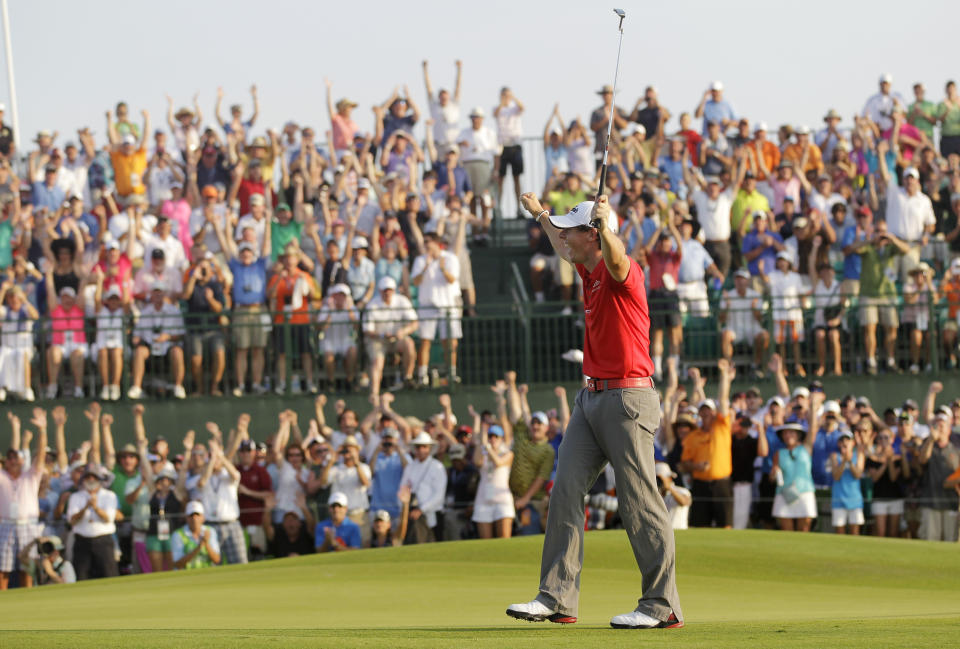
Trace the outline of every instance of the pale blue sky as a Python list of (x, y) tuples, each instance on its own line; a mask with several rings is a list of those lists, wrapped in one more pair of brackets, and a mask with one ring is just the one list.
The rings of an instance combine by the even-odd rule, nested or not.
[[(166, 92), (181, 106), (198, 90), (204, 115), (212, 122), (216, 86), (224, 85), (227, 105), (240, 100), (249, 110), (249, 85), (257, 82), (263, 109), (254, 133), (280, 126), (289, 118), (326, 130), (323, 76), (333, 79), (335, 97), (346, 95), (360, 102), (357, 120), (366, 131), (372, 124), (371, 103), (383, 101), (396, 84), (407, 83), (421, 107), (426, 107), (420, 62), (429, 57), (435, 86), (453, 86), (454, 58), (464, 60), (463, 114), (475, 103), (491, 108), (502, 85), (510, 85), (527, 106), (524, 132), (539, 135), (555, 100), (567, 120), (579, 113), (585, 120), (598, 101), (593, 91), (612, 80), (617, 42), (616, 19), (608, 2), (490, 0), (482, 2), (407, 0), (403, 2), (169, 1), (164, 2), (9, 0), (23, 148), (41, 127), (60, 131), (60, 146), (82, 125), (90, 125), (102, 140), (105, 111), (124, 98), (135, 114), (147, 107), (158, 125), (164, 117)], [(659, 88), (662, 103), (675, 113), (693, 109), (712, 78), (722, 79), (739, 114), (775, 125), (785, 122), (819, 125), (827, 108), (838, 108), (847, 123), (872, 92), (881, 71), (893, 73), (895, 89), (910, 98), (912, 81), (924, 81), (930, 99), (940, 100), (946, 78), (960, 77), (954, 46), (960, 7), (954, 0), (915, 0), (906, 4), (880, 0), (871, 3), (813, 0), (798, 4), (740, 0), (712, 3), (685, 1), (621, 3), (627, 12), (618, 103), (630, 107), (650, 82)], [(8, 101), (5, 65), (0, 72), (0, 101)]]

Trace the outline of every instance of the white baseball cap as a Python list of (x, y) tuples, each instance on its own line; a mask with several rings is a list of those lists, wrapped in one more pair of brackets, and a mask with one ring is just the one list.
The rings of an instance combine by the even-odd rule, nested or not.
[(352, 244), (352, 249), (365, 249), (369, 248), (369, 244), (367, 239), (363, 236), (358, 235), (353, 237)]
[[(559, 215), (553, 215), (548, 217), (552, 225), (560, 229), (566, 229), (583, 226), (589, 226), (591, 221), (594, 201), (585, 201), (578, 204), (570, 210), (567, 214)], [(607, 221), (607, 226), (610, 231), (616, 233), (618, 230), (618, 222), (615, 212), (611, 209), (610, 216)]]
[(348, 502), (347, 497), (343, 492), (338, 491), (333, 493), (329, 496), (328, 503), (329, 506), (338, 505), (346, 507)]
[(756, 124), (754, 128), (754, 132), (758, 132), (762, 131), (766, 132), (768, 129), (766, 122), (761, 121)]
[(545, 425), (549, 425), (549, 419), (546, 413), (542, 411), (535, 411), (531, 416), (531, 420), (535, 420)]
[(809, 126), (804, 124), (797, 127), (795, 132), (799, 135), (808, 135), (812, 132)]
[(469, 117), (485, 117), (485, 113), (484, 109), (480, 106), (475, 106), (471, 111)]
[(124, 135), (122, 139), (122, 143), (125, 144), (130, 144), (132, 145), (136, 143), (136, 139), (134, 135), (128, 133), (128, 134)]
[(800, 387), (795, 388), (792, 394), (793, 398), (801, 397), (808, 398), (810, 397), (810, 393), (809, 389), (803, 386), (798, 386)]
[(839, 403), (835, 400), (829, 400), (824, 403), (823, 408), (824, 414), (828, 413), (832, 413), (838, 415), (842, 412)]
[(436, 443), (433, 439), (427, 432), (421, 432), (411, 440), (410, 445), (413, 446), (431, 446)]
[(884, 73), (880, 76), (879, 81), (879, 83), (892, 83), (893, 79), (892, 75), (888, 73)]
[(708, 398), (700, 402), (698, 406), (698, 410), (706, 407), (716, 412), (717, 408), (716, 402), (712, 399)]
[(911, 176), (919, 180), (919, 173), (917, 167), (909, 166), (904, 170), (903, 175), (904, 178)]
[(333, 295), (337, 294), (350, 295), (350, 290), (347, 285), (342, 283), (338, 283), (331, 287), (329, 291), (330, 294)]
[(104, 294), (104, 299), (108, 299), (112, 297), (121, 297), (121, 291), (119, 287), (113, 284)]
[(716, 80), (711, 83), (710, 90), (717, 91), (722, 91), (723, 89), (723, 85), (721, 81), (717, 80)]
[(397, 286), (396, 281), (392, 277), (388, 276), (384, 276), (378, 281), (377, 286), (377, 290), (381, 292), (385, 290), (396, 290)]
[(188, 503), (185, 511), (185, 515), (188, 516), (196, 514), (204, 515), (204, 508), (201, 502), (195, 500)]
[(677, 474), (672, 471), (669, 464), (665, 462), (655, 462), (655, 473), (657, 477), (664, 478), (676, 478)]

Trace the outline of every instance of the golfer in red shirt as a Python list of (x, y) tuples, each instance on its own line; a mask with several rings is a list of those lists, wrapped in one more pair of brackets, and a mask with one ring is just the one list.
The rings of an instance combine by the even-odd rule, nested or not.
[(642, 576), (642, 595), (635, 610), (611, 619), (614, 628), (679, 628), (684, 626), (675, 579), (675, 550), (673, 533), (656, 483), (653, 439), (660, 420), (660, 401), (652, 382), (653, 365), (649, 353), (649, 318), (642, 268), (628, 255), (617, 235), (617, 218), (610, 209), (607, 197), (580, 203), (566, 215), (549, 216), (532, 192), (522, 195), (523, 206), (537, 219), (559, 256), (574, 264), (583, 282), (585, 309), (584, 371), (588, 386), (580, 391), (561, 444), (555, 481), (551, 494), (542, 556), (539, 594), (533, 601), (508, 607), (507, 615), (529, 621), (576, 622), (584, 535), (584, 497), (608, 461), (615, 470), (620, 514)]

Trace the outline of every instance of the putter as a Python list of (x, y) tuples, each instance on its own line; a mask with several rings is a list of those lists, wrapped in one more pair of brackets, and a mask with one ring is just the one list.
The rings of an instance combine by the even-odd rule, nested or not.
[[(615, 113), (615, 96), (617, 85), (617, 81), (619, 74), (619, 67), (623, 33), (623, 22), (626, 15), (624, 10), (620, 9), (614, 9), (615, 14), (619, 17), (619, 23), (618, 28), (620, 36), (619, 37), (618, 49), (613, 87), (613, 95), (611, 105), (611, 112), (608, 124), (608, 131), (604, 149), (599, 179), (599, 183), (595, 201), (602, 195), (607, 173), (608, 153)], [(593, 227), (598, 227), (598, 222), (592, 222)]]

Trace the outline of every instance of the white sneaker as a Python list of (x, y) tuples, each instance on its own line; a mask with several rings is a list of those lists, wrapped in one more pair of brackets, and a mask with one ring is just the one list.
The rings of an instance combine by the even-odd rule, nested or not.
[(56, 398), (58, 387), (59, 386), (55, 383), (45, 386), (44, 391), (44, 397), (47, 399), (52, 399)]
[(111, 386), (107, 385), (104, 385), (101, 391), (99, 396), (101, 401), (109, 401), (111, 398)]
[(186, 393), (184, 387), (181, 385), (176, 385), (173, 389), (173, 394), (174, 398), (179, 399), (186, 399)]
[(234, 388), (233, 387), (232, 393), (234, 397), (242, 397), (243, 395), (243, 388), (238, 386)]
[(110, 399), (117, 402), (121, 397), (121, 389), (120, 385), (116, 384), (111, 386), (110, 387)]
[(311, 381), (307, 383), (307, 391), (311, 394), (317, 394), (318, 392), (318, 387), (316, 382), (315, 381)]
[(143, 391), (141, 387), (137, 386), (133, 386), (128, 390), (127, 397), (130, 399), (137, 400), (143, 398)]
[(262, 395), (268, 393), (268, 388), (261, 384), (253, 384), (252, 389), (253, 393), (257, 395)]
[(570, 306), (566, 306), (562, 309), (561, 314), (563, 316), (569, 316), (573, 314), (573, 310)]
[(82, 399), (84, 396), (84, 391), (82, 387), (78, 385), (74, 387), (73, 393), (73, 397)]
[(35, 402), (35, 394), (32, 388), (26, 388), (26, 389), (23, 395), (24, 400), (28, 402)]
[(918, 375), (920, 372), (920, 366), (915, 363), (910, 365), (909, 370), (910, 374), (914, 375)]
[(6, 401), (7, 396), (7, 392), (4, 388), (0, 388), (0, 402), (5, 401)]
[(632, 612), (616, 616), (612, 618), (610, 623), (613, 628), (644, 629), (663, 628), (680, 628), (684, 625), (683, 621), (678, 620), (675, 614), (671, 613), (670, 618), (666, 621), (662, 621), (638, 611), (632, 611)]
[[(275, 394), (279, 395), (283, 395), (286, 391), (286, 384), (282, 382), (278, 382), (274, 389)], [(255, 390), (256, 392), (256, 385)]]
[(557, 613), (536, 599), (526, 603), (520, 603), (511, 605), (506, 611), (507, 615), (514, 618), (533, 622), (548, 621), (559, 623), (575, 623), (578, 618)]

